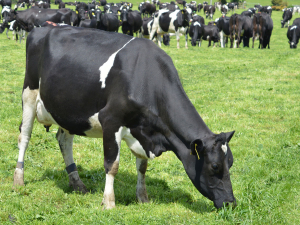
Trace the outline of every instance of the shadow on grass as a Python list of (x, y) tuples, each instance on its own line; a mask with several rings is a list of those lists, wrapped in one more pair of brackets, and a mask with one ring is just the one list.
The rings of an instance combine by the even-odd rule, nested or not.
[[(194, 201), (192, 195), (179, 188), (170, 188), (165, 180), (151, 177), (146, 175), (146, 184), (149, 200), (158, 204), (164, 204), (175, 203), (180, 204), (189, 209), (197, 213), (211, 212), (213, 209), (212, 204), (208, 204), (203, 200)], [(116, 199), (116, 204), (125, 206), (137, 204), (135, 190), (136, 192), (137, 175), (130, 173), (119, 171), (115, 179), (114, 188)], [(87, 170), (78, 165), (79, 176), (84, 183), (91, 194), (103, 194), (105, 183), (105, 173), (104, 169), (94, 170)], [(47, 169), (39, 180), (39, 181), (50, 180), (48, 179), (54, 180), (58, 188), (62, 189), (66, 193), (71, 193), (74, 191), (68, 185), (68, 176), (66, 172), (61, 170), (53, 170)], [(27, 181), (30, 182), (37, 182), (36, 181)]]

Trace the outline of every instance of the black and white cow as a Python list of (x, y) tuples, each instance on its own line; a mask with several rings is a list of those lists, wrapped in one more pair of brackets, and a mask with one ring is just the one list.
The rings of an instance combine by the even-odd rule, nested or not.
[(290, 10), (285, 10), (283, 13), (283, 17), (282, 15), (283, 20), (281, 22), (281, 28), (284, 28), (285, 23), (287, 22), (288, 27), (289, 25), (289, 23), (292, 18), (292, 11)]
[(216, 19), (215, 21), (217, 28), (218, 26), (219, 31), (221, 47), (224, 48), (226, 42), (228, 45), (228, 37), (230, 37), (229, 23), (230, 17), (223, 16), (221, 17)]
[(252, 14), (255, 14), (256, 10), (256, 8), (250, 8), (247, 10), (252, 12)]
[(134, 33), (138, 34), (136, 33), (141, 30), (140, 29), (143, 24), (141, 13), (138, 11), (137, 10), (133, 11), (131, 9), (127, 10), (128, 9), (122, 9), (120, 19), (122, 23), (122, 30), (123, 34), (128, 34), (132, 36), (133, 36), (133, 32)]
[[(47, 127), (53, 124), (59, 125), (56, 137), (59, 143), (69, 177), (69, 185), (78, 191), (88, 192), (80, 178), (74, 161), (72, 148), (74, 135), (78, 135), (97, 138), (103, 138), (104, 158), (104, 166), (106, 174), (106, 181), (103, 202), (106, 209), (115, 208), (115, 199), (113, 183), (119, 167), (121, 141), (124, 140), (137, 159), (136, 160), (138, 177), (136, 195), (139, 202), (148, 202), (145, 181), (145, 175), (148, 160), (159, 156), (166, 151), (172, 151), (182, 163), (187, 174), (198, 191), (214, 202), (215, 207), (219, 208), (229, 203), (235, 203), (230, 177), (229, 169), (233, 164), (233, 155), (228, 144), (235, 132), (215, 134), (206, 125), (188, 98), (180, 82), (179, 76), (171, 58), (151, 41), (122, 34), (106, 32), (95, 29), (89, 29), (69, 27), (48, 27), (36, 28), (28, 35), (26, 53), (26, 69), (22, 95), (22, 104), (23, 114), (18, 141), (19, 153), (17, 165), (14, 174), (14, 185), (24, 185), (24, 157), (31, 135), (35, 118), (40, 123)], [(63, 58), (69, 59), (62, 63)]]
[[(113, 13), (104, 13), (102, 12), (100, 16), (100, 22), (97, 17), (97, 28), (101, 30), (113, 32), (118, 32), (119, 27), (120, 25), (119, 20), (117, 15)], [(96, 11), (96, 15), (98, 16), (98, 14)]]
[(235, 3), (227, 3), (228, 11), (236, 12), (235, 11), (236, 8), (235, 5), (236, 7)]
[(141, 13), (143, 16), (144, 17), (145, 17), (145, 13), (148, 17), (150, 16), (156, 11), (156, 7), (155, 4), (147, 3), (148, 2), (144, 3), (144, 2), (139, 5), (139, 9)]
[(227, 14), (228, 10), (228, 6), (226, 5), (222, 5), (221, 10), (222, 15), (226, 16), (225, 15)]
[[(143, 24), (140, 30), (139, 37), (141, 38), (145, 38), (149, 39), (152, 28), (153, 23), (154, 19), (154, 17), (149, 17), (151, 18), (144, 18), (143, 20)], [(163, 37), (163, 44), (167, 46), (171, 45), (170, 44), (170, 38), (169, 34), (164, 34)], [(153, 36), (157, 38), (157, 34), (156, 34)]]
[(191, 43), (192, 46), (196, 46), (198, 40), (198, 46), (201, 47), (201, 43), (202, 37), (204, 33), (204, 25), (197, 21), (193, 21), (189, 29), (189, 36), (192, 38)]
[(19, 38), (20, 40), (20, 45), (23, 38), (24, 39), (25, 39), (26, 31), (21, 28), (21, 26), (14, 22), (17, 22), (15, 21), (16, 20), (12, 21), (10, 25), (9, 30), (13, 32), (13, 41), (15, 36), (16, 38), (16, 42), (17, 42)]
[(192, 11), (190, 8), (186, 8), (188, 9), (177, 10), (173, 12), (168, 10), (159, 10), (155, 15), (152, 29), (149, 40), (153, 40), (156, 31), (157, 33), (159, 46), (161, 47), (161, 35), (165, 33), (175, 33), (177, 41), (177, 46), (178, 50), (180, 48), (179, 43), (180, 37), (180, 33), (184, 34), (186, 39), (185, 47), (188, 48), (187, 40), (187, 36), (189, 24), (192, 20)]
[(291, 49), (296, 48), (297, 48), (297, 45), (299, 41), (300, 35), (300, 18), (298, 18), (294, 20), (293, 25), (289, 27), (287, 32), (287, 36), (289, 40), (290, 47)]
[(271, 6), (264, 6), (260, 8), (259, 11), (259, 12), (263, 12), (269, 14), (271, 18), (272, 10)]
[(86, 19), (86, 15), (88, 11), (88, 5), (86, 3), (82, 2), (78, 4), (77, 3), (75, 10), (76, 8), (76, 12), (78, 15), (78, 22), (80, 25), (81, 20), (85, 20)]
[[(212, 46), (211, 45), (211, 41), (213, 41), (213, 47), (215, 47), (215, 44), (219, 42), (220, 39), (218, 27), (214, 25), (204, 25), (204, 32), (203, 30), (202, 40), (200, 38), (200, 43), (203, 40), (208, 41), (208, 47)], [(200, 44), (201, 47), (201, 43)]]
[(215, 6), (211, 5), (207, 5), (203, 8), (205, 15), (206, 13), (206, 20), (209, 16), (212, 21), (213, 17), (213, 16), (215, 12)]
[(270, 50), (270, 39), (272, 34), (273, 26), (273, 21), (268, 13), (258, 13), (253, 15), (253, 32), (252, 37), (253, 43), (252, 48), (254, 48), (254, 41), (257, 33), (259, 36), (260, 43), (259, 46), (262, 49), (268, 47)]
[(197, 7), (197, 12), (200, 12), (203, 7), (203, 6), (200, 2)]
[(36, 26), (41, 26), (44, 22), (49, 21), (56, 23), (64, 23), (70, 25), (71, 25), (72, 12), (71, 10), (67, 8), (61, 9), (45, 9), (35, 8), (31, 8), (23, 11), (18, 11), (16, 17), (16, 21), (22, 28), (24, 31), (29, 32)]
[(253, 27), (252, 20), (250, 17), (241, 15), (233, 14), (235, 15), (232, 15), (229, 21), (230, 25), (229, 30), (230, 28), (231, 49), (233, 46), (233, 42), (236, 35), (236, 38), (237, 48), (239, 48), (239, 44), (241, 43), (241, 37), (243, 37), (243, 47), (249, 47), (249, 40), (252, 36), (253, 32)]
[(64, 2), (60, 2), (59, 5), (59, 9), (64, 8), (65, 8), (65, 3)]

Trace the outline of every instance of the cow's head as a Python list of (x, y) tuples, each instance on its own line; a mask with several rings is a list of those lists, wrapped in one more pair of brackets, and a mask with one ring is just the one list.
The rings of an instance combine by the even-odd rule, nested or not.
[(123, 8), (121, 12), (120, 18), (122, 22), (123, 24), (123, 22), (127, 22), (128, 18), (128, 16), (129, 12), (133, 11), (131, 9)]
[(289, 40), (290, 48), (293, 49), (297, 48), (297, 45), (299, 41), (300, 33), (300, 27), (299, 27), (296, 25), (292, 26), (291, 25), (288, 29), (288, 31), (287, 35)]
[(192, 10), (189, 8), (185, 9), (183, 9), (178, 12), (177, 17), (178, 26), (181, 27), (185, 25), (186, 23), (189, 24), (189, 22), (192, 22)]
[(100, 22), (101, 18), (101, 11), (98, 7), (96, 11), (95, 10), (96, 20), (98, 22)]
[(231, 203), (235, 204), (236, 201), (234, 197), (230, 177), (229, 170), (233, 163), (233, 156), (228, 144), (235, 131), (227, 133), (222, 133), (217, 135), (213, 135), (209, 137), (205, 137), (204, 139), (197, 139), (191, 142), (190, 146), (191, 152), (189, 153), (195, 157), (196, 162), (192, 167), (194, 166), (194, 168), (187, 168), (186, 170), (190, 178), (197, 189), (206, 197), (213, 201), (216, 208), (221, 208), (225, 204)]
[(87, 16), (88, 6), (88, 5), (84, 3), (80, 3), (76, 5), (76, 12), (78, 15), (79, 20), (85, 20)]
[(170, 44), (170, 38), (169, 34), (164, 34), (163, 37), (163, 42), (165, 46), (169, 46)]

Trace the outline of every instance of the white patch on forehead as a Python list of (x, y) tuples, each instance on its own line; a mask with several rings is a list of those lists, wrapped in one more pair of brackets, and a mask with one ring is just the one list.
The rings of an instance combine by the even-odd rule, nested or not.
[(102, 82), (101, 87), (101, 88), (105, 88), (105, 82), (108, 75), (114, 63), (115, 58), (118, 52), (122, 50), (122, 49), (126, 47), (126, 45), (130, 43), (131, 41), (135, 39), (135, 37), (134, 37), (128, 41), (124, 46), (111, 55), (105, 63), (99, 68), (100, 74), (100, 78), (99, 82)]
[(226, 141), (225, 144), (221, 146), (222, 151), (226, 154), (224, 155), (227, 155), (227, 147), (226, 143), (227, 145)]
[(201, 28), (201, 24), (200, 23), (196, 21), (194, 24), (194, 26), (200, 26)]
[(192, 9), (190, 8), (185, 9), (187, 10), (190, 15), (192, 13)]
[(252, 13), (252, 10), (249, 9), (248, 11)]
[(293, 26), (289, 29), (292, 30), (297, 28), (297, 26)]
[(268, 9), (272, 9), (269, 5), (267, 8)]
[(4, 8), (2, 10), (1, 14), (3, 14), (6, 10), (6, 12), (10, 12), (10, 7), (8, 6), (4, 6)]
[(219, 20), (219, 18), (215, 19), (215, 20), (216, 24)]

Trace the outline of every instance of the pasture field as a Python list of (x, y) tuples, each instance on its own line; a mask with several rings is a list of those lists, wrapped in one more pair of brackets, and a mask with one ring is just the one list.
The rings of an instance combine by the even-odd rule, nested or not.
[[(234, 158), (234, 164), (230, 171), (234, 194), (237, 200), (237, 207), (233, 209), (229, 208), (215, 209), (212, 202), (201, 195), (195, 188), (187, 176), (181, 163), (171, 151), (149, 162), (146, 178), (146, 183), (150, 204), (138, 204), (135, 199), (136, 177), (135, 158), (124, 142), (121, 147), (120, 166), (115, 182), (116, 208), (108, 211), (102, 210), (101, 204), (105, 182), (105, 173), (103, 165), (103, 154), (102, 139), (90, 139), (76, 136), (74, 140), (74, 157), (81, 178), (91, 192), (85, 195), (73, 192), (68, 186), (68, 178), (62, 156), (55, 138), (57, 127), (52, 125), (48, 134), (42, 125), (35, 122), (31, 140), (25, 156), (25, 186), (12, 189), (14, 171), (18, 155), (17, 143), (22, 112), (21, 96), (25, 70), (25, 45), (7, 39), (5, 33), (0, 36), (0, 224), (69, 224), (299, 224), (300, 212), (300, 125), (299, 121), (300, 109), (300, 49), (290, 50), (286, 34), (287, 28), (280, 29), (281, 12), (273, 12), (274, 29), (270, 45), (271, 49), (259, 50), (257, 40), (254, 48), (226, 49), (207, 47), (207, 42), (203, 42), (200, 48), (189, 45), (189, 49), (184, 49), (184, 37), (180, 40), (181, 49), (177, 50), (175, 38), (171, 37), (171, 47), (161, 47), (170, 55), (178, 72), (185, 91), (207, 125), (214, 133), (236, 131), (230, 143)], [(218, 10), (214, 18), (220, 17)]]

